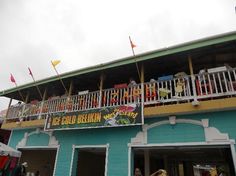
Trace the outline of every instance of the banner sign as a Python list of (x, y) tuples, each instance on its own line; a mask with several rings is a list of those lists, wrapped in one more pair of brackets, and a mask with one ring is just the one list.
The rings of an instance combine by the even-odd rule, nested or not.
[(56, 113), (48, 114), (45, 125), (45, 130), (73, 129), (90, 128), (107, 127), (124, 126), (135, 125), (139, 125), (143, 123), (143, 115), (142, 108), (141, 104), (128, 104), (130, 105), (125, 105), (113, 107), (105, 107), (101, 109), (92, 109), (86, 111), (66, 112), (60, 112)]

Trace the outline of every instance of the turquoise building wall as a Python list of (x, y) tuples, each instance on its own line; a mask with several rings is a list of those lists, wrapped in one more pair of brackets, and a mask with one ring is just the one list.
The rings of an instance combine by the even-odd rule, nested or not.
[[(130, 139), (135, 136), (138, 131), (140, 131), (139, 125), (134, 127), (107, 128), (97, 129), (70, 130), (62, 131), (55, 131), (54, 135), (59, 142), (60, 147), (59, 150), (56, 167), (56, 171), (55, 176), (62, 176), (69, 175), (70, 169), (71, 160), (72, 152), (72, 145), (104, 145), (109, 144), (109, 147), (107, 175), (118, 176), (122, 176), (127, 175), (128, 171), (128, 148), (127, 144), (130, 143)], [(30, 136), (27, 142), (27, 146), (32, 146), (34, 143), (39, 146), (48, 146), (45, 145), (48, 138), (43, 134), (35, 134)], [(10, 145), (15, 148), (19, 141), (24, 137), (24, 133), (27, 132), (35, 131), (35, 128), (30, 130), (14, 130), (11, 138)]]
[[(141, 126), (134, 126), (132, 127), (122, 127), (110, 128), (90, 129), (77, 130), (55, 131), (54, 135), (59, 142), (60, 147), (56, 165), (56, 176), (62, 176), (69, 175), (72, 152), (72, 145), (104, 145), (109, 144), (107, 172), (107, 176), (123, 176), (128, 175), (128, 143), (130, 143), (131, 138), (135, 137), (137, 133), (141, 130)], [(165, 143), (188, 142), (205, 142), (204, 130), (201, 126), (190, 124), (182, 124), (180, 123), (175, 125), (165, 124), (148, 130), (148, 144), (157, 143)], [(190, 119), (194, 120), (209, 119), (209, 127), (216, 127), (222, 133), (228, 133), (230, 139), (236, 139), (236, 111), (225, 111), (223, 112), (217, 112), (186, 115), (180, 115), (175, 117), (178, 119)], [(30, 136), (27, 142), (27, 146), (46, 146), (49, 139), (46, 134), (35, 134)], [(31, 129), (29, 130), (14, 130), (10, 142), (10, 146), (15, 147), (23, 137), (25, 132), (35, 131), (35, 129)], [(160, 117), (145, 119), (145, 124), (150, 124), (164, 120), (168, 120), (168, 117)]]

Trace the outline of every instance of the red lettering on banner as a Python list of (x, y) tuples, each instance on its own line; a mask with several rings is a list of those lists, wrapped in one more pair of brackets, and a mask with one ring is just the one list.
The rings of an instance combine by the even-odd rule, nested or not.
[(156, 89), (155, 85), (151, 86), (153, 85), (146, 85), (145, 88), (145, 94), (146, 98), (149, 98), (156, 97)]

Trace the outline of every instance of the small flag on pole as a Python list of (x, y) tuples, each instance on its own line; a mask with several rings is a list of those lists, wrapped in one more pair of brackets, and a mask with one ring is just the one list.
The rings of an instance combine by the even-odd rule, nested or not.
[(133, 48), (137, 47), (136, 46), (132, 41), (130, 37), (129, 38), (131, 47)]
[(11, 82), (16, 83), (14, 76), (11, 74), (10, 73), (10, 78)]
[(62, 61), (58, 60), (53, 60), (55, 61), (51, 61), (51, 63), (56, 73), (62, 84), (62, 85), (64, 88), (66, 92), (67, 95), (68, 93), (68, 92), (63, 82), (61, 77), (56, 68), (56, 66)]
[(58, 60), (53, 60), (55, 61), (51, 61), (53, 67), (55, 67), (62, 61)]
[(33, 75), (33, 74), (30, 68), (28, 66), (29, 73), (32, 77)]
[[(15, 85), (17, 89), (17, 84), (13, 75), (11, 73), (10, 75), (10, 81), (15, 84)], [(21, 92), (20, 91), (19, 89), (18, 91), (20, 96), (23, 102), (25, 101), (25, 100)]]
[(132, 41), (130, 36), (129, 35), (129, 39), (132, 51), (134, 58), (134, 59), (136, 66), (139, 78), (140, 78), (140, 82), (141, 82), (141, 78), (138, 65), (137, 61), (136, 61), (134, 49), (136, 46)]
[(29, 75), (31, 75), (31, 76), (38, 91), (42, 100), (43, 100), (43, 97), (41, 92), (38, 86), (35, 81), (32, 71), (31, 71), (30, 67), (28, 67)]

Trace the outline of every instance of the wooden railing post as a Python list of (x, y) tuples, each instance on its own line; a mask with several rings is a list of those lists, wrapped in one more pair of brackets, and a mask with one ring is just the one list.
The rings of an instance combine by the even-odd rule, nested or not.
[(101, 108), (102, 106), (102, 94), (103, 86), (104, 76), (105, 75), (101, 74), (100, 78), (100, 82), (99, 89), (100, 89), (99, 93), (100, 91), (99, 96), (99, 101), (98, 108)]
[(9, 102), (6, 114), (6, 115), (4, 120), (5, 122), (8, 117), (9, 112), (11, 105), (12, 101), (12, 97)]
[(193, 70), (192, 59), (190, 55), (188, 57), (189, 68), (190, 70), (191, 80), (193, 92), (193, 96), (194, 100), (193, 103), (197, 105), (197, 103), (198, 103), (196, 90), (195, 77)]
[(43, 98), (40, 106), (40, 110), (39, 114), (38, 119), (41, 119), (43, 107), (44, 106), (44, 102), (46, 98), (47, 93), (47, 89), (45, 89), (43, 96)]
[(21, 111), (20, 115), (19, 119), (20, 118), (24, 117), (25, 113), (25, 109), (27, 105), (27, 103), (29, 99), (29, 92), (28, 92), (26, 97)]

